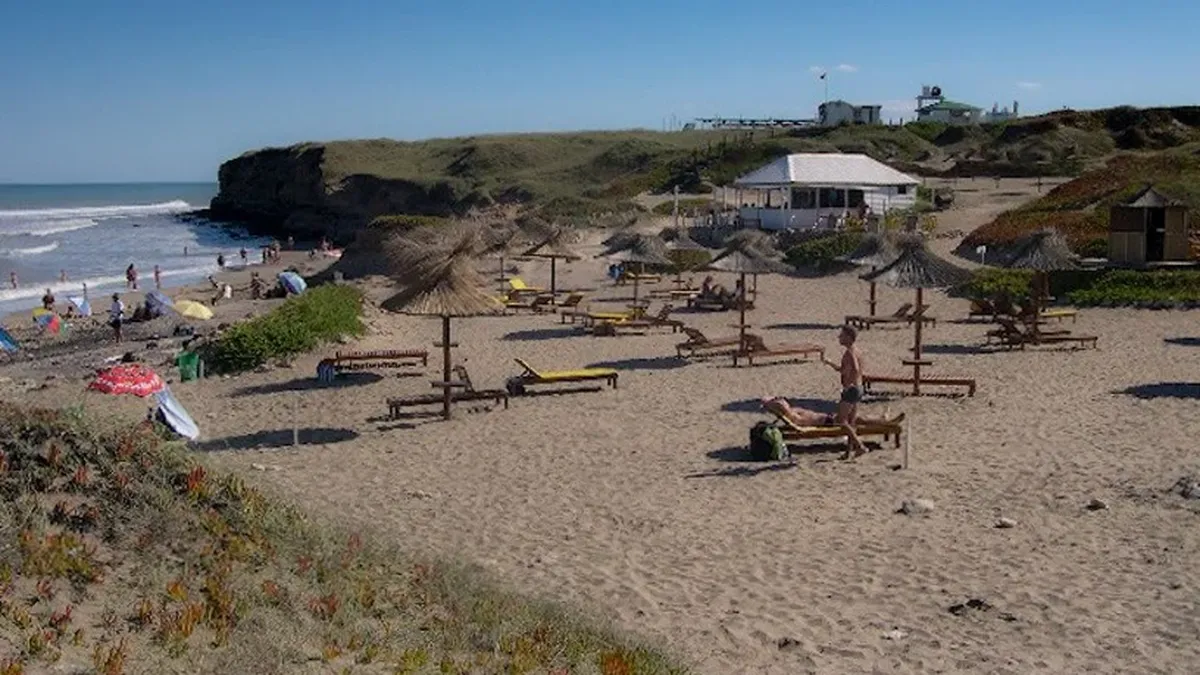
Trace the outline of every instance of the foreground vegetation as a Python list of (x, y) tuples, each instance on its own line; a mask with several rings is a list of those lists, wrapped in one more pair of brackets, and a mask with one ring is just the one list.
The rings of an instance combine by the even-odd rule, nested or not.
[(0, 403), (0, 672), (9, 675), (55, 669), (116, 675), (129, 672), (284, 673), (307, 672), (469, 673), (682, 673), (662, 655), (551, 607), (498, 590), (471, 569), (412, 559), (367, 537), (320, 528), (300, 513), (267, 498), (235, 476), (212, 473), (148, 423), (102, 427), (74, 413), (28, 409)]
[(1041, 198), (1002, 214), (993, 221), (971, 232), (963, 243), (964, 250), (972, 250), (977, 246), (1004, 247), (1039, 229), (1052, 226), (1062, 232), (1076, 252), (1094, 254), (1106, 251), (1105, 239), (1109, 222), (1109, 206), (1124, 202), (1149, 185), (1168, 197), (1182, 201), (1195, 212), (1200, 212), (1200, 144), (1194, 144), (1161, 153), (1120, 155), (1100, 168), (1054, 188)]
[(362, 311), (362, 296), (359, 290), (352, 286), (328, 284), (313, 288), (302, 295), (288, 299), (283, 305), (264, 315), (230, 328), (216, 341), (205, 346), (200, 352), (209, 370), (216, 373), (239, 372), (257, 367), (275, 359), (285, 359), (313, 349), (322, 343), (348, 336), (360, 335), (364, 329), (361, 319)]

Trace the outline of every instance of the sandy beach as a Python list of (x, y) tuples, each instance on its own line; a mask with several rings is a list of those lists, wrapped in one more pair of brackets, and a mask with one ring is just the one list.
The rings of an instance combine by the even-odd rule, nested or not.
[[(811, 408), (830, 412), (839, 387), (836, 374), (815, 361), (733, 368), (728, 358), (688, 362), (674, 356), (681, 336), (665, 330), (620, 337), (593, 337), (546, 314), (454, 320), (455, 361), (466, 365), (477, 388), (495, 388), (520, 371), (514, 357), (546, 369), (604, 366), (620, 370), (620, 388), (555, 396), (514, 397), (508, 410), (464, 403), (448, 423), (429, 413), (388, 420), (386, 397), (427, 392), (441, 365), (431, 345), (441, 330), (438, 321), (368, 310), (369, 334), (355, 346), (331, 345), (282, 367), (172, 386), (203, 430), (198, 452), (316, 514), (417, 550), (477, 563), (519, 589), (566, 601), (664, 644), (701, 673), (1173, 673), (1190, 671), (1200, 657), (1200, 537), (1196, 527), (1200, 504), (1171, 490), (1180, 477), (1200, 475), (1200, 461), (1191, 445), (1200, 426), (1200, 330), (1192, 312), (1084, 309), (1070, 329), (1099, 337), (1098, 349), (1037, 348), (1009, 353), (982, 349), (987, 324), (967, 322), (967, 302), (928, 292), (937, 325), (925, 333), (931, 373), (977, 378), (974, 398), (875, 396), (865, 406), (866, 414), (906, 413), (910, 466), (890, 444), (852, 462), (838, 461), (839, 445), (799, 446), (790, 462), (747, 462), (747, 429), (763, 418), (758, 398), (778, 394)], [(763, 275), (750, 321), (768, 343), (818, 343), (837, 356), (836, 330), (847, 314), (866, 313), (867, 285), (851, 273), (818, 279)], [(146, 402), (82, 393), (87, 368), (114, 345), (79, 344), (60, 353), (0, 366), (0, 396), (40, 405), (76, 405), (135, 418), (145, 413)], [(426, 348), (431, 364), (406, 378), (393, 371), (354, 373), (322, 388), (314, 380), (317, 361), (338, 349)], [(1028, 180), (999, 186), (983, 179), (939, 220), (940, 228), (968, 230), (1034, 191)], [(633, 289), (606, 281), (595, 236), (580, 249), (586, 259), (559, 268), (559, 285), (584, 290), (593, 308), (623, 307)], [(861, 334), (867, 373), (899, 373), (912, 330), (879, 328)], [(736, 314), (681, 311), (676, 315), (712, 338), (733, 334)], [(273, 301), (218, 303), (215, 324), (267, 310)], [(911, 292), (880, 288), (880, 314), (912, 300)], [(548, 264), (520, 262), (523, 279), (542, 286), (548, 281)], [(915, 515), (896, 513), (903, 501), (931, 501), (932, 511)], [(289, 254), (282, 261), (312, 273), (306, 254)], [(958, 241), (945, 238), (933, 246), (945, 256)]]

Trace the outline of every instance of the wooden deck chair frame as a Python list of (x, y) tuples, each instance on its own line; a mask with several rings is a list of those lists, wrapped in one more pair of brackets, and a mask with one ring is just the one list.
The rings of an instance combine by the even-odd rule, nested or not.
[(735, 367), (741, 358), (746, 359), (748, 364), (754, 366), (754, 359), (773, 358), (791, 356), (799, 356), (805, 359), (814, 354), (824, 355), (824, 347), (810, 343), (787, 345), (777, 345), (773, 347), (766, 345), (760, 336), (747, 335), (747, 343), (744, 349), (738, 350), (732, 354)]
[[(807, 440), (838, 439), (846, 439), (847, 435), (844, 428), (839, 424), (808, 426), (799, 426), (772, 411), (767, 411), (775, 417), (782, 425), (780, 429), (785, 442)], [(874, 437), (882, 437), (884, 442), (893, 441), (896, 448), (900, 448), (903, 432), (902, 415), (894, 422), (890, 421), (886, 424), (864, 424), (860, 423), (855, 426), (855, 433), (860, 439)]]
[[(977, 387), (977, 381), (973, 378), (964, 378), (936, 376), (921, 376), (920, 386), (966, 387), (968, 397), (974, 397)], [(896, 384), (913, 385), (915, 379), (910, 375), (863, 375), (864, 392), (873, 393), (875, 384)]]
[(741, 338), (737, 336), (713, 339), (709, 339), (698, 329), (682, 325), (681, 331), (688, 337), (687, 341), (676, 345), (677, 356), (681, 358), (692, 357), (704, 358), (714, 356), (728, 355), (737, 352), (741, 347)]
[[(502, 404), (506, 410), (509, 405), (509, 391), (502, 389), (478, 390), (473, 385), (465, 366), (457, 365), (452, 369), (458, 381), (463, 384), (463, 388), (452, 392), (452, 402), (491, 401), (495, 404)], [(432, 393), (401, 397), (388, 398), (386, 402), (388, 406), (390, 419), (395, 419), (399, 417), (402, 408), (426, 405), (441, 404), (445, 401), (442, 393)]]
[(535, 385), (545, 385), (567, 383), (602, 381), (614, 389), (618, 387), (619, 373), (615, 370), (603, 368), (539, 372), (520, 357), (513, 360), (523, 369), (522, 373), (509, 380), (510, 391), (515, 388), (514, 384), (524, 387)]
[[(335, 368), (342, 368), (354, 370), (368, 367), (372, 363), (394, 363), (411, 360), (419, 360), (422, 366), (428, 366), (428, 351), (419, 349), (410, 349), (406, 350), (381, 350), (337, 352), (331, 360)], [(405, 365), (416, 366), (414, 362)]]

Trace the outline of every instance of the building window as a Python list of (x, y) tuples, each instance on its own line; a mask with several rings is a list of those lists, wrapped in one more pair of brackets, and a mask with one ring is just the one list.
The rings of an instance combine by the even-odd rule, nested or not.
[(904, 185), (899, 185), (901, 186), (897, 186), (897, 195), (906, 195), (908, 190), (908, 186)]
[(847, 206), (850, 208), (857, 208), (861, 206), (864, 200), (864, 192), (861, 190), (851, 189), (848, 193), (848, 201)]
[(821, 188), (819, 192), (819, 202), (820, 208), (846, 208), (845, 193), (842, 189), (828, 188)]
[(814, 191), (810, 189), (793, 189), (791, 199), (791, 208), (802, 210), (810, 210), (816, 208), (816, 195)]

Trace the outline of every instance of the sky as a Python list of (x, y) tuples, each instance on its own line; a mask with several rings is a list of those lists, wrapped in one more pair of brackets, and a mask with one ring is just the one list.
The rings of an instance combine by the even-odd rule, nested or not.
[(1178, 105), (1196, 103), (1195, 66), (1200, 63), (1200, 3), (1159, 0), (1118, 1), (1007, 0), (1003, 4), (932, 0), (801, 3), (791, 0), (760, 0), (742, 5), (717, 0), (589, 0), (323, 1), (43, 0), (3, 3), (0, 22), (0, 182), (35, 183), (166, 181), (215, 181), (219, 163), (252, 148), (308, 141), (374, 137), (409, 139), (505, 132), (664, 127), (664, 120), (711, 116), (812, 117), (826, 94), (817, 73), (828, 72), (829, 98), (884, 105), (884, 118), (911, 118), (921, 84), (940, 85), (947, 97), (985, 107), (1020, 100), (1022, 113), (1119, 105)]

